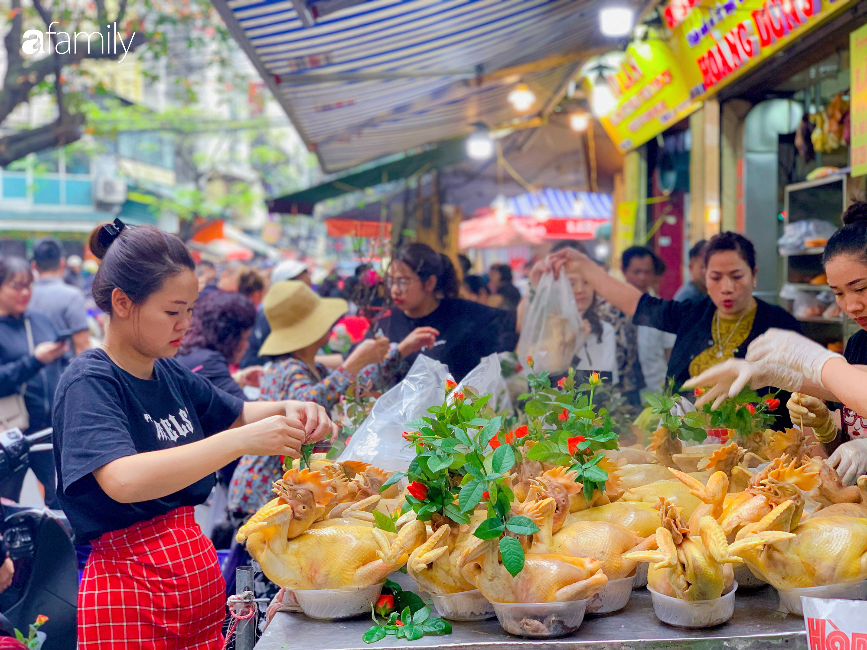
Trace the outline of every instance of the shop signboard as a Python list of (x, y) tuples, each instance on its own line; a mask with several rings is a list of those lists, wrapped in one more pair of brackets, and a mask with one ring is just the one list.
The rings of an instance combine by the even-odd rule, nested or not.
[(606, 84), (616, 103), (615, 107), (606, 115), (600, 117), (601, 123), (612, 140), (621, 151), (627, 151), (648, 141), (699, 108), (690, 95), (690, 83), (668, 43), (660, 39), (651, 39), (644, 41), (635, 41), (629, 45), (616, 72), (594, 81)]
[(851, 82), (850, 89), (850, 122), (851, 136), (850, 151), (851, 177), (867, 175), (867, 24), (852, 33), (850, 39)]
[(697, 78), (704, 92), (692, 94), (699, 100), (714, 94), (833, 15), (838, 13), (859, 0), (718, 0), (714, 3), (691, 0), (670, 0), (663, 11), (665, 21), (671, 32), (671, 47), (676, 57), (682, 64), (689, 79)]

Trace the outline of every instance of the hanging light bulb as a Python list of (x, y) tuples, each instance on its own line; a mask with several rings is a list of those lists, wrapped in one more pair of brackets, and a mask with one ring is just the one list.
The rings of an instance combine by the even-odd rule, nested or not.
[(526, 112), (536, 103), (536, 97), (532, 90), (524, 83), (520, 83), (510, 91), (507, 97), (507, 101), (511, 104), (516, 111), (521, 113)]
[(593, 114), (597, 117), (604, 117), (611, 113), (617, 106), (617, 101), (608, 85), (600, 74), (591, 90), (591, 105)]
[(634, 10), (628, 7), (619, 6), (602, 8), (599, 13), (600, 25), (600, 29), (603, 35), (611, 37), (619, 37), (628, 35), (632, 29), (634, 20)]
[(468, 156), (475, 160), (486, 160), (492, 157), (494, 153), (494, 143), (487, 129), (483, 127), (478, 127), (476, 131), (469, 136), (466, 141), (466, 151)]
[(587, 113), (580, 112), (570, 114), (569, 120), (570, 128), (574, 131), (580, 133), (586, 132), (588, 130), (590, 117)]
[(543, 223), (547, 222), (550, 218), (551, 214), (547, 207), (543, 204), (538, 204), (534, 209), (534, 217), (538, 222)]

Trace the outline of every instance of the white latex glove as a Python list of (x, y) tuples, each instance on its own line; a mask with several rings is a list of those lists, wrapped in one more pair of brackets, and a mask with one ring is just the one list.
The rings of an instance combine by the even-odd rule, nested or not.
[(867, 439), (855, 439), (840, 445), (827, 461), (830, 466), (836, 470), (844, 485), (854, 485), (859, 477), (867, 472)]
[(835, 439), (837, 434), (837, 428), (832, 419), (830, 411), (823, 401), (815, 397), (798, 393), (793, 393), (786, 404), (792, 423), (800, 426), (812, 428), (817, 440), (823, 443), (828, 443)]
[(791, 331), (775, 329), (771, 329), (755, 339), (749, 346), (746, 357), (748, 361), (759, 362), (759, 361), (787, 366), (801, 374), (814, 383), (824, 387), (821, 378), (822, 368), (827, 361), (834, 358), (843, 358), (842, 355), (832, 352), (815, 342), (801, 335)]
[(698, 408), (712, 401), (714, 409), (718, 408), (725, 399), (735, 397), (748, 385), (755, 389), (771, 386), (795, 393), (803, 386), (803, 376), (789, 367), (764, 361), (750, 362), (740, 359), (731, 359), (714, 366), (699, 375), (688, 380), (684, 385), (685, 389), (708, 387), (707, 392), (700, 396), (695, 405)]

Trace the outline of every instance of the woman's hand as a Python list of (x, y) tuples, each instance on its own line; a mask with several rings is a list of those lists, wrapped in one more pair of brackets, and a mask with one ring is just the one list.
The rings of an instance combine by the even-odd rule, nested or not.
[(240, 387), (249, 386), (259, 388), (264, 371), (264, 366), (250, 366), (250, 367), (238, 370), (237, 372), (232, 375), (233, 378)]
[(746, 357), (747, 361), (785, 365), (818, 385), (824, 387), (821, 377), (823, 367), (828, 360), (835, 358), (843, 358), (842, 355), (832, 352), (815, 342), (801, 335), (791, 331), (776, 329), (770, 329), (752, 342), (749, 346)]
[(291, 419), (300, 421), (305, 432), (304, 444), (311, 444), (327, 439), (331, 444), (339, 433), (339, 426), (331, 421), (325, 408), (313, 402), (285, 401), (286, 416)]
[(579, 267), (583, 268), (585, 264), (595, 264), (587, 255), (573, 248), (565, 248), (550, 255), (548, 259), (556, 276), (558, 276), (560, 271), (567, 263), (572, 262), (578, 263)]
[(828, 443), (834, 440), (837, 434), (837, 428), (832, 419), (830, 411), (823, 401), (813, 396), (797, 393), (793, 393), (786, 404), (792, 423), (812, 429), (817, 440), (822, 443)]
[(854, 485), (859, 477), (867, 472), (867, 439), (855, 439), (840, 445), (828, 459), (828, 464), (837, 471), (844, 485)]
[(0, 592), (4, 591), (11, 586), (14, 575), (14, 565), (11, 559), (7, 557), (0, 567)]
[(543, 275), (548, 272), (553, 272), (553, 268), (548, 258), (545, 258), (535, 263), (531, 269), (529, 276), (529, 281), (531, 286), (535, 291)]
[(751, 362), (740, 359), (730, 359), (712, 367), (699, 375), (688, 380), (684, 385), (684, 389), (709, 388), (696, 402), (697, 409), (709, 402), (713, 402), (712, 409), (717, 409), (725, 399), (735, 397), (748, 385), (755, 389), (772, 386), (792, 392), (798, 392), (803, 385), (803, 376), (789, 367), (764, 361)]
[(387, 337), (381, 336), (374, 339), (367, 339), (363, 341), (355, 348), (342, 365), (347, 370), (353, 375), (357, 375), (365, 366), (381, 363), (388, 353), (390, 341)]
[(34, 357), (43, 364), (47, 365), (64, 355), (69, 349), (68, 343), (62, 342), (44, 342), (35, 346), (34, 353)]
[(275, 415), (233, 430), (239, 437), (242, 447), (242, 455), (247, 454), (261, 456), (275, 456), (282, 455), (300, 459), (300, 447), (307, 442), (308, 435), (304, 423), (300, 418), (280, 415)]
[(434, 327), (419, 327), (412, 331), (398, 346), (399, 353), (404, 357), (420, 351), (424, 348), (432, 347), (440, 333)]

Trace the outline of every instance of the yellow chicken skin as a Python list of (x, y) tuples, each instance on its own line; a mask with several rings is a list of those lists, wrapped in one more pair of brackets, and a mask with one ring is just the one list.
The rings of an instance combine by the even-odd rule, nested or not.
[[(811, 516), (792, 529), (793, 538), (767, 547), (743, 552), (744, 561), (754, 573), (778, 589), (788, 589), (821, 586), (858, 581), (867, 579), (867, 518), (844, 516)], [(745, 527), (737, 537), (741, 538), (751, 532), (784, 528), (789, 517), (787, 510), (792, 508), (792, 504), (783, 504), (758, 523)]]
[(277, 536), (269, 537), (262, 533), (254, 533), (247, 539), (247, 550), (257, 560), (266, 576), (277, 585), (294, 590), (350, 588), (364, 588), (382, 581), (392, 572), (399, 569), (406, 563), (410, 553), (426, 540), (425, 523), (413, 521), (406, 524), (397, 534), (366, 526), (327, 526), (323, 528), (314, 528), (291, 540), (281, 539)]
[(792, 537), (790, 533), (771, 531), (750, 535), (735, 543), (730, 545), (716, 520), (711, 516), (703, 516), (698, 525), (700, 535), (692, 535), (671, 504), (663, 499), (660, 504), (660, 513), (662, 524), (656, 531), (658, 550), (632, 552), (625, 555), (625, 559), (651, 562), (648, 573), (648, 586), (658, 593), (688, 601), (712, 600), (720, 597), (733, 583), (734, 575), (732, 564), (743, 561), (737, 554), (752, 548)]
[(640, 561), (625, 559), (624, 554), (630, 551), (641, 551), (655, 548), (657, 543), (655, 537), (644, 539), (620, 525), (599, 521), (580, 521), (565, 527), (553, 536), (552, 552), (556, 554), (582, 558), (592, 558), (601, 562), (601, 568), (609, 580), (624, 578), (633, 574)]
[(461, 553), (472, 534), (469, 529), (474, 529), (486, 516), (485, 512), (481, 511), (473, 515), (473, 520), (470, 527), (463, 530), (457, 526), (441, 525), (426, 541), (413, 551), (407, 563), (407, 572), (418, 584), (422, 589), (430, 593), (441, 595), (461, 592), (475, 589), (474, 585), (465, 578), (457, 565)]
[(651, 503), (618, 501), (610, 504), (591, 508), (568, 515), (565, 522), (566, 527), (580, 521), (598, 521), (616, 524), (628, 529), (641, 538), (646, 538), (655, 534), (656, 529), (659, 525), (659, 512)]
[(701, 500), (691, 493), (691, 488), (685, 485), (680, 480), (672, 479), (663, 481), (659, 481), (627, 490), (620, 501), (648, 503), (654, 505), (658, 504), (661, 497), (665, 498), (668, 502), (680, 510), (683, 517), (688, 520), (696, 509), (702, 504)]

